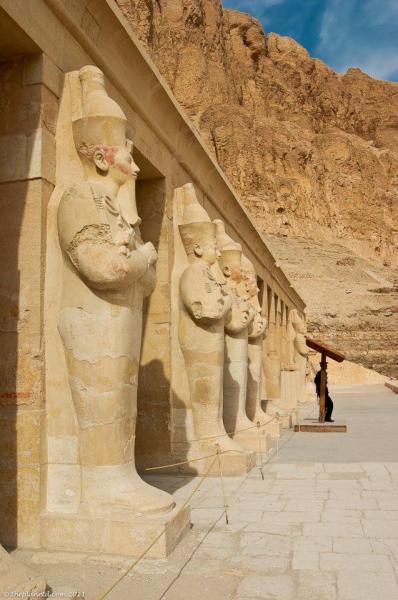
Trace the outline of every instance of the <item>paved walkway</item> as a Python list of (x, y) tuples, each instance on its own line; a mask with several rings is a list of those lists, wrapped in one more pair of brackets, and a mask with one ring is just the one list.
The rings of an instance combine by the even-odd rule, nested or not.
[[(146, 560), (136, 567), (109, 596), (109, 600), (340, 600), (398, 600), (398, 461), (398, 444), (395, 428), (398, 418), (398, 397), (380, 386), (365, 388), (345, 388), (334, 393), (338, 416), (347, 420), (348, 434), (285, 434), (279, 456), (272, 459), (264, 468), (264, 481), (256, 468), (245, 478), (231, 478), (227, 480), (230, 509), (228, 526), (222, 511), (222, 498), (219, 481), (215, 479), (208, 480), (194, 500), (192, 512), (193, 528), (168, 560)], [(30, 557), (36, 569), (46, 574), (55, 591), (77, 589), (84, 592), (89, 600), (96, 598), (122, 573), (129, 561), (114, 559), (96, 560), (81, 556), (78, 564), (72, 555), (59, 556), (37, 553)], [(177, 498), (186, 498), (197, 482), (160, 477), (151, 481), (166, 489), (178, 488), (175, 492)], [(30, 558), (27, 553), (19, 553), (20, 557)]]

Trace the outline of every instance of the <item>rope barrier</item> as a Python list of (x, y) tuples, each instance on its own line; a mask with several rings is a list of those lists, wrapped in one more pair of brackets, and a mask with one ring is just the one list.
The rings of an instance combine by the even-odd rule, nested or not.
[[(149, 467), (144, 470), (147, 471), (152, 471), (165, 469), (177, 466), (181, 466), (193, 462), (201, 461), (216, 455), (214, 454), (201, 457), (188, 460), (154, 467)], [(215, 438), (219, 437), (223, 437), (226, 435), (231, 435), (226, 432), (225, 434), (220, 434), (216, 436), (212, 436), (198, 439), (192, 441), (201, 441)], [(250, 427), (234, 431), (234, 434), (251, 429), (258, 427), (258, 423)], [(279, 415), (275, 416), (268, 423), (260, 424), (260, 428), (266, 427), (276, 419), (279, 420)], [(226, 450), (221, 453), (233, 452), (238, 453), (240, 452), (236, 450)], [(216, 443), (215, 446), (219, 446)], [(241, 452), (242, 455), (244, 452)], [(185, 442), (186, 444), (188, 440)]]
[[(171, 521), (164, 529), (152, 542), (131, 565), (127, 569), (97, 600), (104, 600), (119, 584), (137, 565), (148, 553), (161, 537), (166, 533), (168, 529), (172, 524)], [(217, 459), (218, 454), (214, 454), (214, 459), (211, 463), (207, 470), (198, 483), (192, 492), (189, 496), (183, 503), (176, 516), (177, 517), (185, 508), (189, 503), (194, 495), (199, 489), (203, 482), (205, 480)]]
[[(217, 450), (215, 454), (205, 456), (187, 461), (182, 461), (157, 467), (152, 467), (145, 469), (148, 471), (164, 469), (210, 458), (214, 458), (213, 459), (206, 471), (201, 477), (198, 483), (187, 499), (183, 503), (176, 516), (176, 517), (184, 510), (209, 474), (217, 459), (218, 463), (224, 509), (220, 519), (225, 513), (226, 524), (229, 525), (229, 519), (228, 512), (229, 506), (224, 482), (221, 455), (231, 452), (236, 452), (233, 450), (228, 450), (222, 451), (218, 443), (216, 444)], [(104, 600), (119, 584), (145, 557), (162, 536), (165, 534), (172, 523), (169, 523), (164, 529), (141, 554), (113, 584), (100, 596), (98, 600)], [(261, 440), (261, 429), (267, 426), (275, 420), (279, 421), (279, 416), (278, 414), (267, 423), (261, 424), (259, 420), (255, 425), (242, 429), (234, 431), (233, 434), (252, 429), (257, 428), (258, 434), (260, 461), (260, 465), (259, 470), (264, 481), (263, 464), (263, 456)], [(190, 441), (202, 441), (230, 435), (226, 432), (215, 436), (210, 436)], [(246, 475), (245, 482), (249, 474)]]
[(228, 503), (224, 483), (222, 466), (221, 455), (223, 452), (222, 453), (218, 444), (217, 447), (217, 454), (219, 470), (223, 500), (226, 522), (227, 526), (229, 524), (228, 511)]
[(258, 440), (259, 448), (260, 460), (260, 464), (259, 468), (262, 478), (263, 481), (264, 479), (263, 466), (263, 461), (262, 444), (260, 426), (261, 426), (260, 421), (257, 421)]

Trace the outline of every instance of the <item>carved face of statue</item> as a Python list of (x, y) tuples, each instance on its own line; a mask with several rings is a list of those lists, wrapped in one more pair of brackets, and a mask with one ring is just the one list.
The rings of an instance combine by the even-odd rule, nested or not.
[(139, 172), (139, 168), (134, 161), (131, 152), (131, 146), (127, 145), (125, 147), (121, 146), (106, 146), (101, 145), (97, 146), (93, 156), (93, 161), (95, 165), (102, 173), (107, 174), (120, 186), (124, 184), (128, 179), (132, 178), (136, 179)]
[(196, 256), (200, 258), (204, 261), (209, 265), (216, 263), (218, 257), (218, 253), (216, 245), (216, 239), (205, 242), (200, 243), (202, 244), (195, 244), (194, 248), (194, 252)]

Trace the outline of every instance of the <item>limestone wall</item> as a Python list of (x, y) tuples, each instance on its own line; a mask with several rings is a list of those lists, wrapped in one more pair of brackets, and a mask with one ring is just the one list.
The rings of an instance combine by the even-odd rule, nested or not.
[[(31, 518), (40, 512), (41, 444), (44, 392), (43, 296), (45, 272), (45, 248), (46, 206), (52, 190), (55, 174), (54, 137), (57, 112), (57, 87), (51, 73), (45, 73), (48, 66), (39, 55), (1, 62), (0, 67), (1, 109), (0, 114), (0, 203), (1, 210), (0, 261), (1, 278), (0, 283), (0, 429), (0, 499), (3, 517), (0, 523), (0, 538), (3, 543), (12, 546), (18, 543), (28, 546), (38, 546), (40, 542), (38, 518)], [(48, 85), (44, 85), (43, 77), (47, 78)]]
[[(135, 143), (134, 158), (141, 170), (137, 184), (137, 207), (143, 222), (141, 230), (144, 241), (152, 241), (158, 253), (156, 289), (144, 307), (144, 327), (139, 382), (136, 454), (138, 467), (165, 463), (170, 457), (170, 414), (174, 396), (170, 365), (172, 352), (171, 307), (174, 247), (173, 224), (173, 195), (175, 189), (189, 182), (194, 184), (198, 199), (212, 219), (220, 218), (225, 222), (227, 233), (242, 245), (244, 253), (253, 263), (265, 289), (276, 298), (277, 323), (274, 340), (280, 361), (282, 350), (282, 308), (304, 310), (304, 304), (274, 260), (222, 172), (210, 156), (148, 57), (144, 53), (113, 2), (104, 0), (93, 3), (60, 0), (2, 0), (1, 4), (31, 42), (34, 54), (26, 57), (26, 46), (20, 46), (24, 58), (1, 62), (0, 85), (5, 99), (0, 117), (0, 200), (2, 208), (0, 322), (1, 423), (0, 452), (0, 503), (7, 517), (0, 522), (0, 543), (38, 548), (41, 544), (39, 513), (54, 510), (75, 511), (79, 501), (79, 459), (77, 445), (76, 422), (56, 325), (60, 284), (60, 254), (55, 225), (57, 196), (50, 198), (54, 185), (73, 180), (77, 173), (75, 159), (69, 155), (61, 115), (66, 96), (65, 75), (89, 64), (95, 64), (103, 70), (109, 95), (119, 103), (127, 117), (129, 138)], [(268, 293), (263, 293), (264, 311), (270, 310)]]

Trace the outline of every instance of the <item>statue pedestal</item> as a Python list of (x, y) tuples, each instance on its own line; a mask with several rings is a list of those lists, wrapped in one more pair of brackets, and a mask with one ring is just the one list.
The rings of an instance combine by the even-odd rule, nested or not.
[(190, 527), (190, 508), (186, 507), (180, 512), (181, 505), (177, 505), (171, 512), (152, 515), (104, 514), (78, 513), (74, 514), (50, 513), (44, 513), (41, 517), (41, 525), (42, 545), (44, 549), (55, 551), (71, 551), (136, 557), (140, 555), (154, 540), (164, 530), (165, 532), (148, 553), (147, 557), (158, 558), (167, 557), (174, 549), (181, 538)]
[[(216, 451), (215, 447), (207, 447), (200, 448), (197, 444), (189, 446), (186, 444), (175, 441), (175, 445), (173, 455), (175, 462), (186, 461), (186, 464), (178, 465), (159, 471), (153, 471), (152, 473), (170, 474), (199, 475), (205, 474), (209, 468)], [(224, 476), (238, 476), (243, 475), (251, 471), (256, 466), (256, 456), (255, 451), (246, 450), (242, 448), (242, 453), (228, 452), (221, 454), (222, 467)], [(217, 459), (209, 472), (209, 476), (219, 476), (219, 471), (218, 461)], [(211, 456), (211, 458), (200, 460), (197, 459), (206, 456)]]

